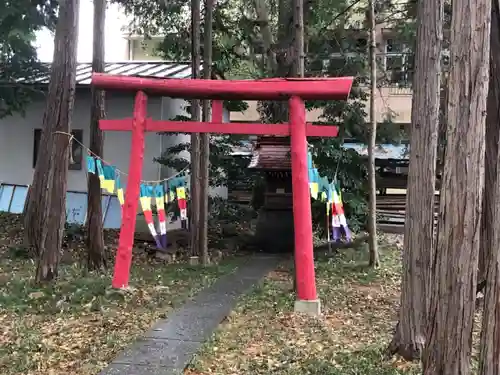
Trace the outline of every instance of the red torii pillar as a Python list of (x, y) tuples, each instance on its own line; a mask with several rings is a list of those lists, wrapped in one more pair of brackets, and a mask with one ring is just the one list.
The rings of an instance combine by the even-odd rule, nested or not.
[[(101, 89), (137, 92), (133, 118), (117, 120), (100, 120), (100, 128), (104, 131), (132, 131), (131, 153), (128, 177), (113, 282), (114, 289), (128, 287), (137, 210), (144, 152), (144, 132), (164, 132), (246, 134), (291, 136), (292, 182), (295, 243), (295, 255), (297, 291), (296, 311), (319, 315), (320, 307), (316, 289), (313, 251), (312, 226), (307, 156), (307, 136), (326, 137), (335, 137), (338, 133), (337, 126), (317, 126), (306, 123), (306, 113), (304, 100), (347, 100), (353, 81), (353, 77), (331, 78), (279, 78), (256, 80), (216, 80), (158, 79), (131, 77), (94, 73), (92, 77), (92, 85)], [(145, 92), (157, 95), (190, 99), (212, 99), (212, 122), (155, 121), (147, 117), (147, 97)], [(222, 100), (289, 100), (289, 124), (222, 123), (223, 104)]]

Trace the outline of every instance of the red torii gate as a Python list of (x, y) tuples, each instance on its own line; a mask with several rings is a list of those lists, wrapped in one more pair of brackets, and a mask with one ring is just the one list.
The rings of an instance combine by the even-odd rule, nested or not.
[[(331, 78), (278, 78), (255, 80), (206, 80), (142, 78), (94, 73), (92, 77), (92, 85), (99, 89), (129, 91), (137, 92), (135, 101), (133, 118), (117, 120), (100, 120), (100, 128), (104, 131), (132, 131), (130, 163), (113, 281), (113, 288), (123, 288), (128, 286), (140, 185), (144, 152), (144, 132), (220, 133), (291, 136), (292, 187), (295, 240), (295, 254), (297, 294), (296, 310), (312, 313), (319, 313), (319, 303), (316, 290), (313, 252), (312, 225), (307, 156), (307, 136), (322, 137), (335, 137), (338, 133), (337, 126), (317, 126), (306, 123), (306, 113), (304, 100), (347, 100), (353, 81), (353, 77)], [(289, 124), (222, 123), (223, 101), (235, 99), (256, 100), (289, 100)], [(147, 117), (147, 97), (145, 92), (158, 95), (191, 99), (212, 99), (212, 122), (157, 121)]]

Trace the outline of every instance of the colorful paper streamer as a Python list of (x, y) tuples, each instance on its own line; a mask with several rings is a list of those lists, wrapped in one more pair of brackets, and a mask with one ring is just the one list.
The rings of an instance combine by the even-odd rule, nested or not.
[(165, 194), (164, 189), (162, 184), (159, 184), (154, 187), (154, 193), (155, 197), (159, 223), (160, 235), (160, 241), (163, 248), (166, 249), (167, 245), (167, 234), (166, 223), (165, 202), (165, 198), (164, 200)]
[[(340, 241), (343, 235), (347, 241), (351, 241), (351, 235), (344, 212), (342, 200), (341, 191), (335, 182), (329, 182), (327, 178), (320, 176), (318, 171), (314, 166), (312, 159), (312, 154), (308, 152), (308, 165), (309, 185), (312, 199), (318, 199), (322, 201), (326, 201), (326, 209), (327, 219), (331, 213), (332, 237), (334, 241)], [(330, 228), (328, 228), (328, 241), (330, 238)]]
[(158, 249), (163, 249), (160, 239), (160, 237), (157, 232), (154, 223), (152, 213), (151, 203), (153, 195), (153, 187), (145, 184), (141, 184), (140, 189), (140, 201), (143, 212), (148, 228), (156, 243)]
[(101, 182), (101, 188), (111, 194), (115, 193), (115, 186), (116, 168), (113, 166), (108, 165), (104, 165), (103, 167), (102, 165), (103, 175), (103, 179)]
[(176, 188), (176, 192), (178, 205), (180, 213), (181, 225), (183, 229), (187, 228), (187, 207), (186, 196), (185, 187), (181, 186)]
[(88, 173), (95, 174), (96, 174), (96, 162), (93, 156), (88, 155), (87, 158), (87, 169)]
[(95, 162), (98, 176), (102, 187), (104, 180), (104, 175), (103, 166), (101, 160), (97, 159), (96, 158)]

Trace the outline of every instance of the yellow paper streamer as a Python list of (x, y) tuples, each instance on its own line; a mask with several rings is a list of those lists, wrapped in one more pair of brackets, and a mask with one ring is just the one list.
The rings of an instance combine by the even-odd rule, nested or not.
[(123, 189), (117, 189), (117, 197), (121, 206), (122, 205), (124, 204), (124, 194)]
[(177, 199), (186, 199), (185, 188), (183, 187), (180, 187), (176, 188)]
[(143, 211), (150, 211), (151, 209), (151, 197), (140, 197), (140, 201), (141, 205)]
[(310, 183), (311, 196), (313, 199), (317, 199), (318, 197), (319, 187), (317, 183)]

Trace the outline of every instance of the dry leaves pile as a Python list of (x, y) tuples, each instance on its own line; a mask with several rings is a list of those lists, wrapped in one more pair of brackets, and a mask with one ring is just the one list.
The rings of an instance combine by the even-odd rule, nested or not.
[(324, 315), (316, 320), (293, 313), (293, 302), (291, 264), (285, 265), (279, 270), (270, 274), (263, 285), (242, 299), (237, 308), (219, 330), (211, 342), (207, 344), (186, 374), (193, 375), (219, 374), (223, 375), (258, 374), (303, 375), (339, 375), (344, 374), (379, 375), (411, 374), (417, 371), (416, 366), (395, 360), (385, 361), (382, 354), (394, 329), (399, 299), (400, 267), (400, 237), (384, 238), (385, 245), (382, 249), (383, 266), (377, 270), (366, 269), (367, 254), (359, 250), (342, 250), (343, 255), (336, 259), (317, 261), (317, 279)]
[[(167, 265), (149, 258), (143, 251), (134, 255), (131, 279), (132, 291), (120, 292), (111, 290), (112, 262), (109, 271), (101, 274), (83, 271), (79, 260), (85, 257), (82, 241), (75, 240), (67, 246), (60, 270), (60, 279), (54, 285), (42, 287), (34, 285), (33, 278), (35, 263), (26, 254), (20, 245), (22, 241), (22, 228), (17, 217), (0, 213), (0, 375), (95, 375), (124, 347), (144, 332), (157, 320), (165, 317), (172, 308), (176, 307), (197, 291), (213, 282), (221, 275), (232, 271), (236, 266), (235, 262), (205, 268), (174, 264)], [(115, 249), (116, 235), (111, 232), (106, 235), (109, 249)]]

